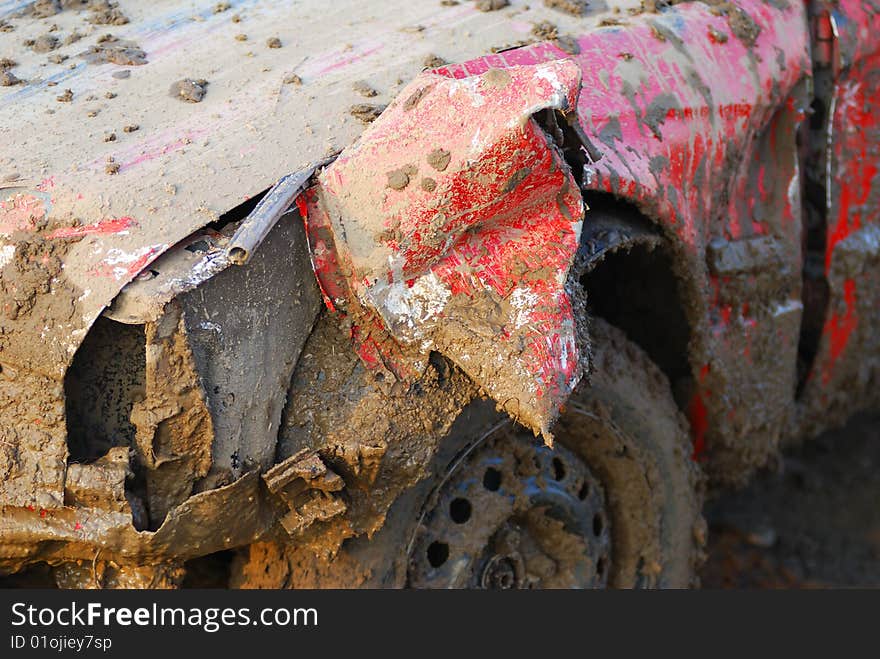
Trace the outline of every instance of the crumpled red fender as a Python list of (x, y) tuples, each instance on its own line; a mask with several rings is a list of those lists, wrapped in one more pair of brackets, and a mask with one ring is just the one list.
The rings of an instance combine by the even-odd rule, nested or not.
[(416, 78), (352, 146), (318, 176), (318, 183), (297, 200), (308, 230), (313, 265), (329, 308), (349, 315), (356, 348), (367, 365), (400, 381), (418, 377), (433, 350), (456, 363), (506, 411), (550, 440), (550, 426), (560, 407), (582, 376), (583, 362), (567, 283), (580, 235), (585, 206), (579, 189), (560, 152), (532, 117), (547, 107), (566, 113), (576, 109), (581, 74), (574, 62), (561, 61), (491, 70), (478, 77), (455, 79), (427, 72)]

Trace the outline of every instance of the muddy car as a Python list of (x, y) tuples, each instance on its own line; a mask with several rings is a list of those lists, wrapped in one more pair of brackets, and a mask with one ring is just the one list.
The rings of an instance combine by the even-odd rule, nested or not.
[(784, 0), (665, 2), (481, 2), (286, 3), (249, 0), (191, 3), (44, 0), (0, 3), (0, 445), (0, 571), (26, 584), (48, 579), (62, 587), (170, 587), (216, 583), (232, 587), (685, 587), (693, 585), (707, 535), (700, 509), (707, 489), (742, 484), (781, 449), (880, 403), (880, 226), (878, 214), (880, 151), (880, 12), (869, 3)]

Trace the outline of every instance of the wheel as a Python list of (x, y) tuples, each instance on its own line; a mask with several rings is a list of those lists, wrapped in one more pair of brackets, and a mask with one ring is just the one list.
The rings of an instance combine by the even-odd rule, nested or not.
[(409, 548), (408, 585), (415, 587), (687, 587), (695, 584), (695, 568), (701, 559), (705, 530), (701, 514), (702, 486), (699, 470), (690, 458), (688, 426), (674, 403), (667, 380), (643, 352), (614, 327), (597, 318), (591, 326), (594, 347), (592, 377), (574, 393), (554, 430), (557, 446), (551, 450), (511, 421), (492, 414), (482, 421), (456, 427), (437, 459), (436, 483), (421, 512)]
[[(426, 470), (429, 476), (397, 497), (377, 534), (348, 539), (333, 558), (321, 557), (299, 547), (255, 548), (240, 563), (237, 585), (278, 587), (551, 588), (653, 587), (680, 588), (693, 586), (706, 534), (702, 514), (702, 477), (691, 455), (688, 425), (673, 400), (668, 380), (643, 351), (607, 322), (597, 319), (592, 322), (592, 373), (571, 397), (553, 430), (556, 444), (551, 448), (495, 409), (493, 402), (481, 399), (465, 407), (442, 440)], [(278, 584), (262, 575), (280, 570), (285, 576)]]

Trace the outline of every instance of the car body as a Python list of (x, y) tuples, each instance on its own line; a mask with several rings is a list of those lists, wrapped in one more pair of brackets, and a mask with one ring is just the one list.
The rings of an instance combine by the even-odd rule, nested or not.
[[(111, 29), (124, 42), (98, 41), (99, 28), (67, 50), (92, 49), (52, 66), (28, 54), (15, 70), (32, 81), (0, 91), (0, 129), (11, 150), (1, 159), (0, 254), (4, 292), (0, 356), (0, 472), (0, 553), (7, 572), (40, 560), (55, 564), (101, 556), (120, 564), (172, 564), (260, 539), (282, 527), (295, 542), (328, 533), (328, 545), (378, 529), (398, 491), (418, 479), (419, 466), (399, 482), (382, 470), (390, 443), (363, 430), (363, 441), (336, 451), (315, 432), (303, 443), (279, 440), (305, 345), (323, 306), (348, 333), (353, 350), (386, 396), (407, 396), (435, 353), (449, 360), (512, 417), (552, 442), (554, 419), (592, 364), (584, 309), (609, 312), (664, 371), (692, 431), (693, 458), (719, 483), (741, 482), (789, 441), (802, 439), (878, 402), (880, 278), (878, 75), (880, 12), (864, 2), (743, 1), (738, 3), (684, 2), (660, 9), (622, 2), (578, 18), (541, 6), (480, 13), (469, 3), (344, 4), (328, 12), (321, 3), (197, 3), (197, 10), (179, 11), (172, 3), (122, 4), (131, 22)], [(259, 216), (255, 204), (273, 181), (324, 162), (291, 209), (279, 217), (247, 263), (236, 266), (227, 251), (236, 231)], [(85, 10), (66, 9), (50, 19), (12, 17), (15, 39), (36, 38), (55, 20), (64, 32), (82, 25)], [(353, 115), (371, 112), (351, 83), (363, 79), (395, 99), (366, 129)], [(100, 63), (93, 58), (106, 45), (141, 50), (147, 64)], [(204, 100), (187, 104), (169, 85), (180, 78), (208, 79)], [(353, 485), (382, 492), (368, 511), (348, 498)], [(557, 39), (518, 46), (545, 21), (553, 21)], [(659, 275), (627, 254), (665, 254)], [(421, 66), (440, 46), (452, 64)], [(610, 224), (591, 221), (594, 209), (612, 209)], [(573, 283), (602, 270), (586, 288), (585, 298)], [(12, 2), (0, 10), (11, 17), (29, 4)], [(339, 44), (340, 25), (349, 26), (351, 43)], [(263, 45), (278, 32), (282, 48)]]

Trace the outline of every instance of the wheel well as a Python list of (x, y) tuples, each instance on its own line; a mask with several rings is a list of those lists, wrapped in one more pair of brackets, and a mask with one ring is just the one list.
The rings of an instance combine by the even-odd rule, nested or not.
[(619, 241), (612, 244), (598, 257), (587, 262), (580, 280), (586, 294), (587, 311), (590, 315), (602, 318), (625, 333), (628, 339), (640, 346), (669, 379), (676, 401), (681, 409), (685, 409), (689, 397), (692, 372), (689, 357), (691, 329), (685, 310), (683, 289), (674, 253), (668, 242), (661, 237), (656, 227), (634, 207), (613, 197), (589, 198), (589, 208), (585, 221), (585, 235), (590, 237), (589, 223), (602, 223), (605, 227), (617, 225), (623, 229), (616, 233), (604, 227), (604, 234), (610, 234)]

